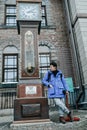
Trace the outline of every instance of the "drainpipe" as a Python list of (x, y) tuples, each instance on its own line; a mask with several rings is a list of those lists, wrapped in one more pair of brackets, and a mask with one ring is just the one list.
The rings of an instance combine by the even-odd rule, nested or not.
[(63, 0), (66, 11), (66, 16), (68, 24), (67, 23), (68, 27), (67, 25), (69, 32), (69, 34), (71, 42), (71, 47), (73, 50), (72, 49), (74, 60), (73, 58), (75, 65), (76, 70), (75, 68), (76, 72), (76, 75), (78, 86), (80, 86), (81, 92), (80, 92), (78, 97), (76, 101), (76, 105), (78, 108), (78, 104), (80, 100), (82, 97), (83, 95), (83, 101), (85, 97), (85, 91), (84, 86), (82, 82), (82, 78), (80, 66), (79, 61), (79, 56), (77, 52), (77, 48), (74, 34), (71, 21), (71, 15), (69, 5), (69, 1), (67, 0)]

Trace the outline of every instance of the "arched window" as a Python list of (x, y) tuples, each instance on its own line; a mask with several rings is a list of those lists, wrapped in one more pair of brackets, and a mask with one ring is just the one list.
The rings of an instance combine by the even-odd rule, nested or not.
[(2, 76), (3, 74), (2, 81), (3, 82), (17, 82), (18, 80), (18, 51), (16, 47), (12, 46), (9, 46), (5, 48), (3, 52), (3, 65), (2, 63), (3, 69), (3, 73)]
[(43, 78), (44, 75), (49, 68), (50, 66), (50, 61), (53, 60), (57, 61), (58, 57), (57, 56), (56, 49), (54, 45), (48, 41), (45, 41), (43, 40), (39, 42), (39, 68), (40, 72), (39, 70), (40, 74), (40, 78)]

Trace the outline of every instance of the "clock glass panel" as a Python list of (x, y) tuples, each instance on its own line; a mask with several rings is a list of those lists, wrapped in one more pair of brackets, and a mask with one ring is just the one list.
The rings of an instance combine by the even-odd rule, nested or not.
[(35, 60), (34, 47), (34, 37), (32, 32), (31, 31), (27, 31), (25, 34), (25, 70), (29, 73), (33, 73), (35, 68)]
[(41, 9), (40, 4), (36, 3), (18, 3), (18, 18), (22, 20), (24, 19), (25, 20), (36, 20), (41, 18), (40, 9)]

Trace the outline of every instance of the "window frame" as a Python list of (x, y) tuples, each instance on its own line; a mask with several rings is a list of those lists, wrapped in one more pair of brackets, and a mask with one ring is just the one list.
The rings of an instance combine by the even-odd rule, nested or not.
[(5, 81), (4, 77), (5, 73), (6, 72), (4, 71), (9, 69), (7, 68), (5, 69), (5, 56), (16, 56), (17, 57), (16, 59), (17, 65), (16, 63), (17, 66), (13, 68), (11, 67), (12, 68), (8, 68), (14, 70), (12, 69), (16, 69), (17, 70), (16, 73), (17, 71), (17, 76), (16, 81), (11, 81), (13, 82), (11, 83), (15, 82), (14, 83), (18, 82), (18, 55), (17, 53), (15, 54), (3, 54), (3, 58), (2, 69), (2, 82), (10, 83), (7, 81)]
[(46, 6), (44, 5), (42, 5), (41, 8), (44, 8), (44, 16), (42, 13), (42, 19), (44, 18), (45, 20), (45, 25), (42, 25), (42, 21), (41, 22), (41, 27), (46, 27), (47, 25), (47, 17), (46, 10)]
[[(10, 23), (8, 22), (9, 23), (6, 22), (7, 18), (14, 18), (14, 21), (16, 20), (16, 11), (16, 5), (6, 5), (5, 8), (5, 25), (9, 27), (16, 27), (16, 23), (15, 22)], [(11, 8), (9, 7), (11, 7), (15, 8), (15, 10), (14, 8), (15, 12), (14, 10), (15, 13), (9, 13), (7, 15), (7, 7)]]

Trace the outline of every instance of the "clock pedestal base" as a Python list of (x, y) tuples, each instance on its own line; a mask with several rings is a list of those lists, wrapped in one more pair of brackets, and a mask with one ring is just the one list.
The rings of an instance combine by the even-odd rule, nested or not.
[[(36, 85), (19, 85), (18, 88), (18, 98), (14, 100), (14, 121), (21, 121), (25, 120), (25, 121), (29, 120), (33, 120), (35, 121), (36, 119), (36, 122), (41, 119), (42, 120), (49, 119), (49, 110), (48, 103), (48, 99), (43, 96), (43, 93), (40, 93), (42, 90), (42, 88), (40, 84), (38, 86), (38, 84)], [(38, 92), (39, 91), (39, 94)]]

